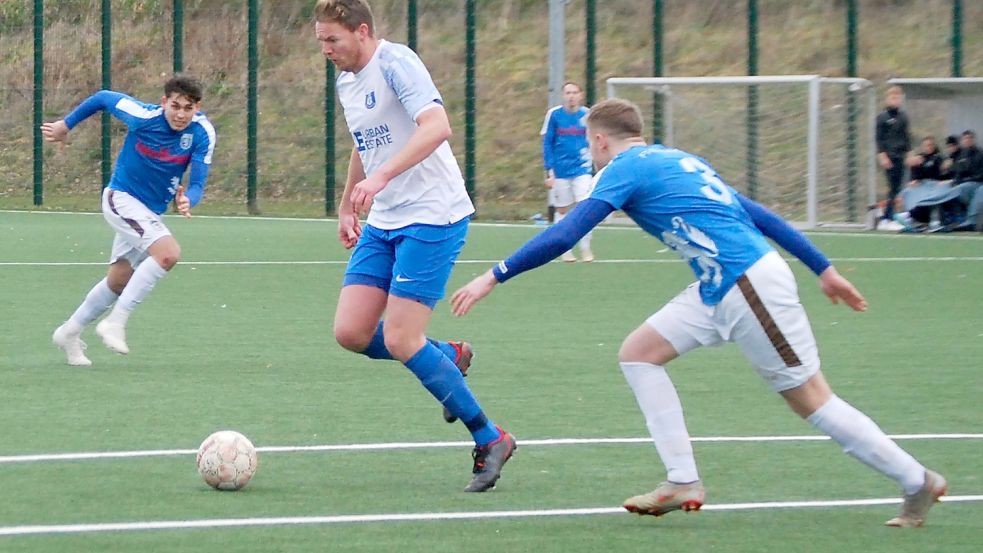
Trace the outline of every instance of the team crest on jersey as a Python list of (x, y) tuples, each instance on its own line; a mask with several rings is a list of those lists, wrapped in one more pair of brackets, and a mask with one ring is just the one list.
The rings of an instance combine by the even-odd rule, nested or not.
[(376, 98), (375, 91), (372, 91), (365, 95), (365, 105), (366, 109), (373, 109), (376, 104)]
[(187, 149), (191, 147), (192, 142), (193, 138), (193, 134), (189, 133), (186, 133), (181, 135), (180, 142), (180, 149)]

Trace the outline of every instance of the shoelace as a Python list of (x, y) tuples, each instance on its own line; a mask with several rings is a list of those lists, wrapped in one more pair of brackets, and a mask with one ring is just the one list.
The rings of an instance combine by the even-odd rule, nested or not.
[(485, 447), (475, 447), (472, 452), (472, 456), (474, 460), (473, 469), (472, 473), (477, 473), (482, 471), (485, 466), (485, 458), (487, 455), (489, 448)]

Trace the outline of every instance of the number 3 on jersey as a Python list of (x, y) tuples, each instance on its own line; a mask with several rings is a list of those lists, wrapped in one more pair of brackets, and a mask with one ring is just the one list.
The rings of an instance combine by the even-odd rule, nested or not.
[(691, 173), (700, 173), (700, 177), (706, 185), (701, 187), (700, 191), (708, 198), (728, 205), (732, 203), (732, 195), (727, 185), (717, 177), (713, 169), (701, 161), (693, 157), (686, 157), (679, 160), (679, 162), (684, 171)]

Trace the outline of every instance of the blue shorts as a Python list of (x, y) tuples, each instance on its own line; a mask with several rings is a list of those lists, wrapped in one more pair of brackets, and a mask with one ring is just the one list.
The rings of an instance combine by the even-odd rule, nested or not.
[(432, 308), (442, 299), (455, 261), (464, 245), (470, 218), (466, 217), (459, 222), (444, 226), (421, 224), (414, 224), (397, 229), (385, 230), (368, 225), (364, 227), (347, 266), (343, 286), (354, 285), (365, 285), (378, 287), (392, 295), (418, 301)]

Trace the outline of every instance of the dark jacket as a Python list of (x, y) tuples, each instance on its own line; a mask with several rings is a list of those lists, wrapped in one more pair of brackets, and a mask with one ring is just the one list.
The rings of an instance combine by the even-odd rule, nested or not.
[(918, 154), (922, 159), (921, 163), (911, 167), (911, 180), (942, 180), (941, 166), (943, 159), (937, 149), (931, 154)]
[(947, 169), (941, 171), (940, 180), (951, 180), (954, 178), (953, 167), (954, 169), (955, 159), (959, 156), (959, 152), (957, 149), (955, 153), (946, 153), (943, 157), (944, 162), (947, 161), (951, 161)]
[(962, 147), (954, 160), (952, 171), (953, 173), (953, 179), (956, 184), (964, 182), (983, 182), (983, 151), (974, 146), (968, 149)]
[(907, 152), (911, 150), (911, 141), (909, 131), (909, 124), (907, 115), (899, 109), (893, 108), (887, 108), (876, 117), (876, 143), (878, 153), (886, 153), (890, 158), (897, 159), (903, 158)]

